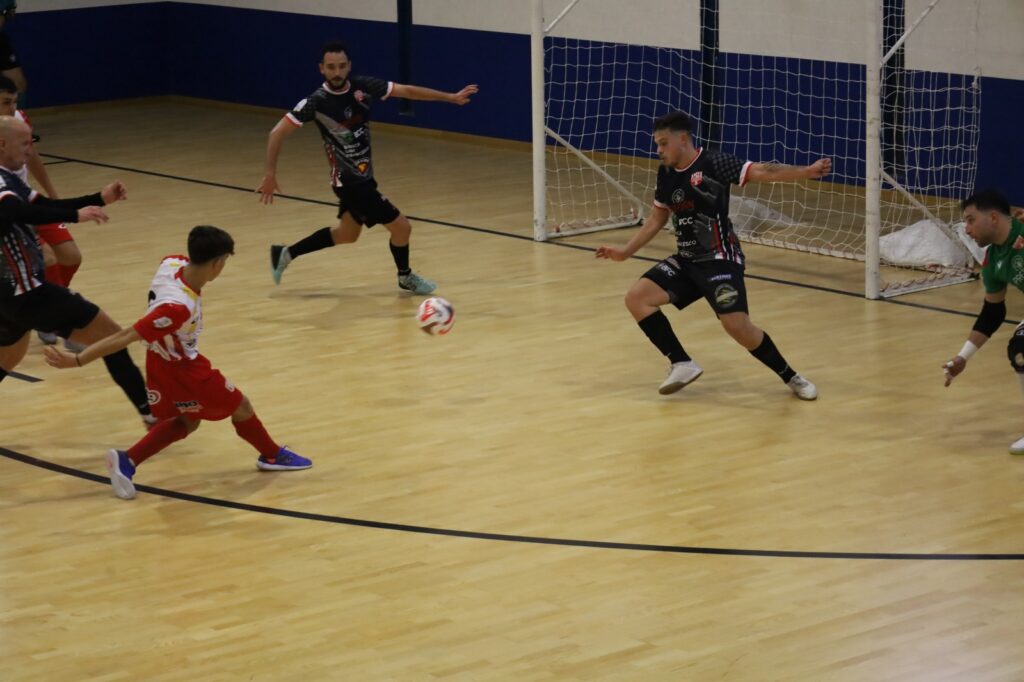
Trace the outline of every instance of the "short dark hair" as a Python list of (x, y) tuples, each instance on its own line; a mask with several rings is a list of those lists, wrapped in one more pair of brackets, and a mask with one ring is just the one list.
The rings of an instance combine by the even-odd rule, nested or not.
[(1011, 214), (1011, 208), (1009, 202), (1004, 195), (997, 190), (993, 189), (986, 189), (977, 191), (961, 202), (961, 210), (964, 210), (973, 205), (978, 211), (989, 211), (994, 210), (1008, 216)]
[(209, 225), (200, 225), (194, 227), (190, 232), (188, 238), (188, 253), (190, 261), (196, 265), (202, 265), (224, 256), (233, 255), (234, 243), (232, 237), (225, 231), (217, 227)]
[(328, 53), (344, 53), (351, 60), (351, 55), (348, 48), (343, 42), (336, 41), (325, 43), (321, 49), (321, 64)]
[(692, 122), (689, 116), (685, 112), (679, 111), (672, 111), (655, 119), (653, 129), (655, 132), (667, 129), (673, 132), (692, 132)]
[(0, 92), (4, 93), (17, 94), (18, 90), (14, 82), (9, 78), (0, 74)]

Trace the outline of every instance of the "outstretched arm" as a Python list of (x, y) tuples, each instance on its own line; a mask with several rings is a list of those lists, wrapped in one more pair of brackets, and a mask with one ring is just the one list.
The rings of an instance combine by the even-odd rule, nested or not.
[(127, 327), (90, 345), (84, 350), (78, 353), (72, 353), (55, 346), (45, 346), (43, 350), (47, 363), (56, 368), (64, 369), (84, 366), (96, 359), (106, 356), (121, 350), (133, 343), (142, 340), (138, 332), (132, 327)]
[(784, 182), (805, 179), (814, 179), (823, 177), (832, 172), (832, 161), (828, 158), (823, 158), (808, 166), (794, 166), (772, 162), (764, 163), (753, 163), (748, 170), (745, 182)]
[(292, 134), (299, 126), (286, 116), (277, 123), (268, 136), (264, 174), (260, 184), (256, 190), (260, 195), (260, 201), (265, 204), (273, 203), (273, 192), (280, 192), (276, 177), (277, 166), (281, 149), (286, 138)]
[(616, 261), (622, 261), (628, 259), (649, 242), (667, 222), (669, 217), (669, 209), (655, 205), (645, 221), (640, 231), (636, 233), (622, 249), (603, 246), (598, 247), (594, 257)]
[(969, 359), (976, 351), (981, 348), (1002, 324), (1006, 316), (1006, 308), (1005, 303), (1006, 289), (999, 291), (986, 293), (983, 306), (970, 333), (967, 340), (959, 353), (943, 365), (945, 377), (945, 386), (948, 387), (956, 376), (963, 372)]
[(470, 97), (478, 92), (479, 88), (476, 84), (467, 85), (458, 92), (450, 93), (418, 86), (394, 83), (391, 96), (414, 100), (437, 101), (443, 101), (459, 105), (465, 105), (470, 101)]

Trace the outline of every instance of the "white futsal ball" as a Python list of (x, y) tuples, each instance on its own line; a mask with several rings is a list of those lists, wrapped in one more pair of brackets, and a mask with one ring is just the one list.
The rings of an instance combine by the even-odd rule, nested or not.
[(417, 321), (421, 329), (425, 332), (432, 335), (443, 335), (449, 332), (454, 322), (454, 310), (450, 302), (443, 298), (437, 297), (432, 297), (424, 300), (420, 305), (418, 310)]

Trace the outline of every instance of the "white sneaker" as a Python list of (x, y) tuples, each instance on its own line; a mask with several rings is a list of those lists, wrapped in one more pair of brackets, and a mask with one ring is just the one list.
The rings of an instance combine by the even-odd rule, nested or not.
[(787, 384), (787, 385), (798, 398), (809, 401), (817, 399), (818, 394), (816, 386), (805, 378), (796, 373)]
[(1009, 448), (1009, 452), (1014, 455), (1024, 455), (1024, 436), (1013, 443)]
[(659, 387), (659, 393), (665, 395), (675, 393), (694, 381), (702, 375), (703, 369), (695, 362), (691, 360), (686, 362), (675, 363), (671, 365), (666, 379)]

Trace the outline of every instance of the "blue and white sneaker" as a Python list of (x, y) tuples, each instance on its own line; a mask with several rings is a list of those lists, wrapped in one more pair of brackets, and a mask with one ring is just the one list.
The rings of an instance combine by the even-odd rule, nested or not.
[(134, 499), (136, 495), (136, 490), (132, 481), (136, 468), (125, 451), (110, 449), (107, 454), (106, 460), (112, 486), (115, 493), (120, 499)]
[(401, 289), (406, 290), (419, 295), (426, 295), (435, 291), (437, 287), (436, 283), (426, 279), (411, 271), (408, 275), (400, 275), (398, 279), (398, 284)]
[(280, 471), (299, 470), (311, 468), (313, 464), (309, 459), (304, 458), (282, 446), (272, 460), (261, 456), (257, 460), (257, 467), (262, 470), (267, 471)]
[(271, 256), (272, 276), (274, 283), (279, 285), (282, 277), (283, 273), (293, 259), (286, 245), (271, 245)]

